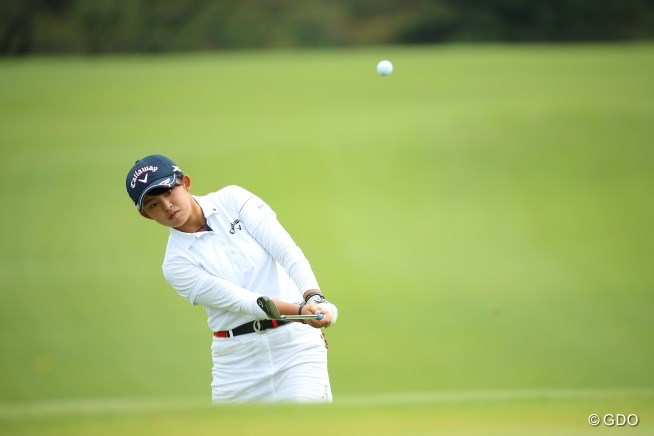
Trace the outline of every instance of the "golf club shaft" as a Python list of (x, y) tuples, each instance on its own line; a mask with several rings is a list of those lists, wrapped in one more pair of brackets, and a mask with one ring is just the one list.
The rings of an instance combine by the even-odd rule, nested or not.
[(313, 320), (311, 319), (321, 320), (324, 316), (324, 314), (320, 313), (319, 314), (303, 315), (281, 315), (281, 319), (288, 320)]

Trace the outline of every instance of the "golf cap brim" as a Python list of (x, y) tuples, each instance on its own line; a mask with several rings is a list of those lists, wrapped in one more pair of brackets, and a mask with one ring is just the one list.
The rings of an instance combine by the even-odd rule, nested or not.
[(175, 185), (177, 178), (176, 174), (173, 173), (172, 175), (156, 180), (147, 186), (142, 192), (138, 200), (137, 206), (140, 212), (143, 207), (143, 201), (146, 195), (153, 190), (159, 188), (169, 188)]

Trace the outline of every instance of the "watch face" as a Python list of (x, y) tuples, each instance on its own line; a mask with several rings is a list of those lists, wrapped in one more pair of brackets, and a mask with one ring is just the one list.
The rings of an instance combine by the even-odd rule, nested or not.
[(317, 304), (325, 302), (326, 300), (323, 295), (319, 294), (313, 294), (315, 295), (311, 295), (306, 301), (308, 303)]

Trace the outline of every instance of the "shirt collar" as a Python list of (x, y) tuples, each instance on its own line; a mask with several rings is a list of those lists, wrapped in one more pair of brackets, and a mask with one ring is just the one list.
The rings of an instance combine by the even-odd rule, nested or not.
[[(189, 233), (181, 232), (171, 227), (170, 230), (170, 237), (179, 242), (187, 249), (197, 238), (201, 237), (206, 233)], [(209, 219), (210, 216), (219, 213), (216, 207), (207, 196), (192, 196), (202, 209), (205, 219)]]

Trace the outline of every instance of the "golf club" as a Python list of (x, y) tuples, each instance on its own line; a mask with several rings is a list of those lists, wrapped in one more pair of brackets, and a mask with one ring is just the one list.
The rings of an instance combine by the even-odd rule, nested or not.
[(321, 313), (318, 314), (304, 315), (281, 315), (272, 299), (266, 296), (262, 296), (257, 299), (257, 303), (270, 319), (295, 320), (309, 320), (313, 319), (320, 320), (325, 316)]

